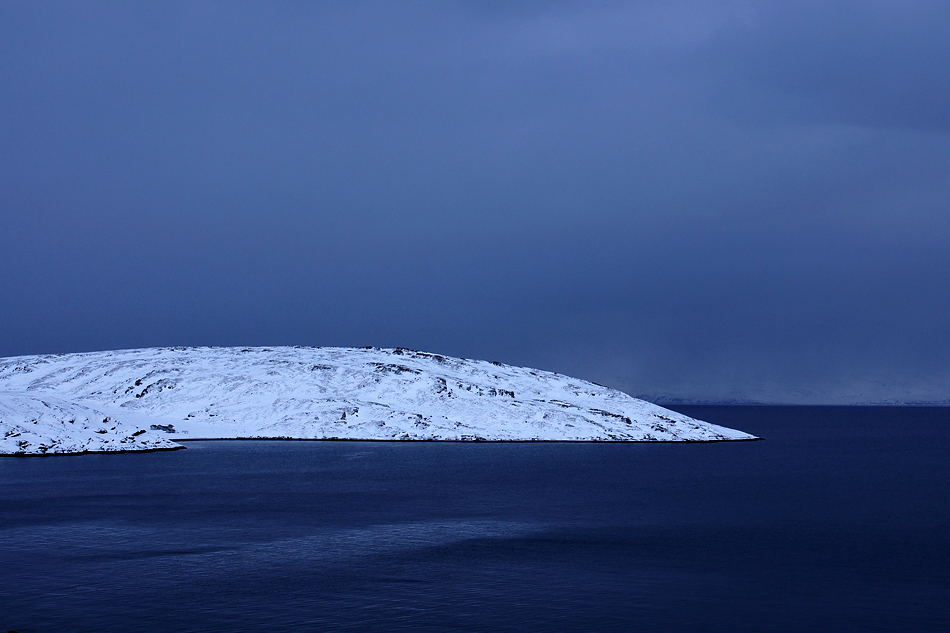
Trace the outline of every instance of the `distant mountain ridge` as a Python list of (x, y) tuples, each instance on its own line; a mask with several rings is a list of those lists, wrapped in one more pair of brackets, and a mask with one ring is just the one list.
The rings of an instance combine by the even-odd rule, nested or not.
[(715, 399), (665, 398), (653, 398), (641, 395), (636, 397), (648, 400), (662, 406), (797, 406), (950, 406), (950, 399), (938, 400), (911, 400), (889, 399), (866, 401), (833, 402), (829, 403), (774, 401), (747, 399), (727, 399), (719, 400)]

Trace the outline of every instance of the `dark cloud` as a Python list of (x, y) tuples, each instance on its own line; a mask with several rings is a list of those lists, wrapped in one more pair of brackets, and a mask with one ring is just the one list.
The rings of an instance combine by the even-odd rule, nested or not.
[(948, 399), (950, 288), (948, 90), (947, 10), (942, 3), (570, 2), (478, 3), (171, 3), (143, 5), (6, 3), (0, 11), (0, 183), (0, 355), (173, 344), (403, 345), (571, 372), (637, 394), (677, 397), (830, 401), (894, 398)]

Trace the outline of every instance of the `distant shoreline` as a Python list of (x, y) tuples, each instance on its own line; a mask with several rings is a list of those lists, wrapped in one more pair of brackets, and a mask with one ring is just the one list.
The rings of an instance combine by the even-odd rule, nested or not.
[(691, 401), (687, 402), (655, 400), (650, 400), (656, 404), (663, 407), (700, 406), (747, 407), (864, 407), (883, 408), (887, 407), (896, 408), (922, 407), (943, 408), (950, 407), (950, 401), (892, 403), (894, 402), (845, 404), (837, 403), (774, 403), (752, 402), (697, 402)]

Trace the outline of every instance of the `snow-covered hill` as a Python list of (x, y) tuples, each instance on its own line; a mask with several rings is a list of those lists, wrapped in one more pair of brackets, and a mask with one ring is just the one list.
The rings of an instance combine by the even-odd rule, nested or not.
[(706, 441), (756, 439), (749, 434), (701, 422), (606, 387), (549, 372), (482, 361), (459, 359), (405, 349), (280, 347), (274, 348), (165, 348), (6, 358), (0, 362), (0, 453), (21, 454), (174, 448), (169, 439), (228, 438), (279, 438), (397, 440)]

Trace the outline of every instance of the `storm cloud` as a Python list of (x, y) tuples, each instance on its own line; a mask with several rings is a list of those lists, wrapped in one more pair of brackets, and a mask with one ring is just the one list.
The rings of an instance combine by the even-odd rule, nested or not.
[(2, 3), (0, 16), (0, 356), (168, 345), (357, 345), (400, 346), (560, 371), (651, 398), (815, 402), (950, 400), (950, 6), (941, 2), (473, 2), (347, 3)]

